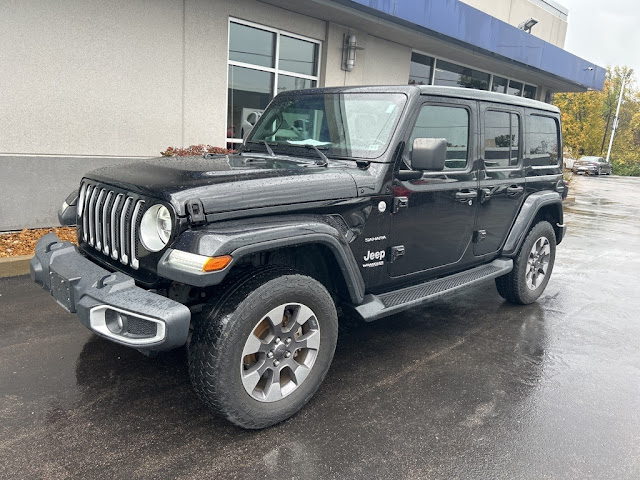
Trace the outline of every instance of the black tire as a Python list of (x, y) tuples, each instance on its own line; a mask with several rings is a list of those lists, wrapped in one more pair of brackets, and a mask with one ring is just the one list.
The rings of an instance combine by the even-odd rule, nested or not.
[[(499, 294), (510, 303), (525, 305), (535, 302), (543, 292), (547, 285), (552, 272), (555, 259), (556, 243), (555, 233), (550, 223), (546, 221), (541, 221), (531, 228), (524, 241), (518, 254), (514, 260), (514, 268), (509, 274), (496, 278), (495, 282)], [(531, 288), (528, 284), (527, 273), (533, 270), (537, 279), (541, 269), (528, 265), (534, 258), (532, 250), (534, 245), (549, 246), (548, 263), (544, 276), (538, 283), (532, 280), (535, 288)], [(535, 261), (540, 263), (535, 265), (542, 267), (545, 256), (537, 257)]]
[[(194, 321), (194, 329), (188, 350), (189, 371), (192, 383), (199, 396), (208, 407), (237, 426), (248, 429), (260, 429), (276, 424), (292, 416), (308, 402), (322, 382), (331, 364), (338, 336), (338, 321), (335, 305), (331, 296), (324, 286), (313, 278), (280, 268), (270, 268), (253, 272), (227, 286), (218, 301), (208, 305)], [(319, 344), (313, 355), (313, 362), (306, 377), (298, 383), (294, 382), (293, 391), (277, 401), (257, 400), (243, 385), (244, 365), (244, 349), (266, 317), (274, 308), (280, 308), (284, 304), (299, 304), (312, 310), (315, 325), (319, 330)], [(276, 352), (276, 357), (267, 358), (265, 353), (258, 354), (265, 364), (272, 362), (283, 352)], [(299, 351), (289, 354), (284, 362), (294, 361)], [(276, 367), (269, 366), (272, 375)]]

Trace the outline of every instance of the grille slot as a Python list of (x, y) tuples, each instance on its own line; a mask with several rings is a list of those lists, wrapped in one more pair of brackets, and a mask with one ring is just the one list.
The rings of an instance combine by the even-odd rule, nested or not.
[(133, 336), (140, 337), (152, 337), (156, 336), (157, 332), (157, 324), (153, 322), (131, 316), (127, 316), (127, 325), (126, 330), (128, 334)]
[(139, 269), (139, 260), (137, 254), (136, 242), (139, 226), (139, 217), (145, 202), (133, 196), (115, 191), (106, 186), (93, 185), (86, 182), (80, 187), (85, 193), (82, 206), (80, 210), (83, 240), (98, 251), (135, 269)]

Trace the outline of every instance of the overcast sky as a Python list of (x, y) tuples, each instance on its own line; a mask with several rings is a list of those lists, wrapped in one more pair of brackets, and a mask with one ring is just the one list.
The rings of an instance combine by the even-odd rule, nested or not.
[(565, 49), (576, 55), (603, 67), (610, 65), (626, 65), (634, 69), (636, 80), (640, 79), (640, 0), (559, 0), (559, 3), (569, 9), (568, 26)]

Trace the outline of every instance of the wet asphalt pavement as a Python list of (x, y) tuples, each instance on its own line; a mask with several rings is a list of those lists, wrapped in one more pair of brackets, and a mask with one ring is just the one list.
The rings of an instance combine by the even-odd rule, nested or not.
[(535, 304), (524, 307), (505, 304), (491, 283), (427, 307), (371, 323), (343, 328), (332, 367), (320, 391), (299, 414), (285, 423), (257, 433), (240, 430), (208, 413), (189, 386), (184, 349), (152, 359), (94, 336), (26, 277), (0, 279), (0, 478), (390, 478), (517, 478), (640, 479), (640, 205), (637, 200), (640, 178), (580, 178), (571, 185), (576, 201), (565, 206), (568, 236), (558, 249), (556, 267), (544, 296)]

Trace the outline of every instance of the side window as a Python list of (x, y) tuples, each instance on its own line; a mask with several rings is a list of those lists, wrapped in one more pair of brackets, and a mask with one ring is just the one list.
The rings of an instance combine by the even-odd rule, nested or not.
[(540, 166), (557, 165), (559, 161), (559, 127), (555, 118), (537, 115), (530, 115), (527, 119), (527, 147), (532, 166)]
[(433, 105), (422, 106), (409, 140), (409, 151), (412, 151), (413, 143), (416, 138), (445, 138), (447, 142), (447, 149), (445, 165), (445, 170), (456, 169), (464, 169), (467, 165), (469, 137), (469, 113), (464, 107)]
[(518, 165), (519, 157), (519, 118), (517, 114), (513, 113), (498, 111), (487, 111), (485, 114), (484, 126), (485, 138), (485, 165), (487, 169), (496, 168), (503, 168)]

